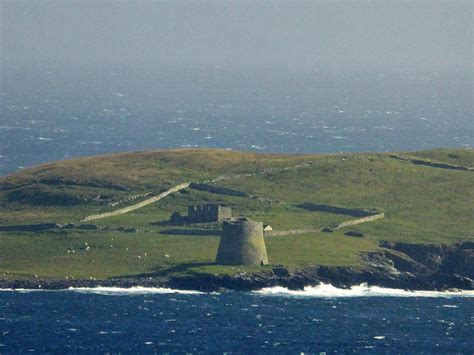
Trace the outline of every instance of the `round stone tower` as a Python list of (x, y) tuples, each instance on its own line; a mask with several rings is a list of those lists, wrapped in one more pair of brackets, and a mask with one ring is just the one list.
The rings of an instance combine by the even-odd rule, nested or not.
[(228, 220), (223, 222), (222, 233), (216, 259), (216, 264), (227, 265), (239, 265), (258, 266), (268, 264), (268, 258), (263, 233), (263, 226), (262, 222), (252, 221), (246, 218)]

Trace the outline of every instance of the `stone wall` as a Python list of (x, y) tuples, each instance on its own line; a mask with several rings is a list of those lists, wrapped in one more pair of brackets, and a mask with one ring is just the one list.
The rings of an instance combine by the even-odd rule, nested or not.
[(359, 224), (376, 220), (381, 219), (385, 217), (384, 213), (381, 213), (374, 215), (358, 219), (347, 221), (339, 224), (336, 228), (337, 229), (343, 228), (345, 227)]
[(28, 224), (12, 225), (8, 225), (0, 226), (0, 232), (36, 232), (49, 230), (53, 229), (57, 229), (61, 227), (59, 224), (53, 223), (40, 223), (38, 224)]
[(219, 186), (201, 183), (193, 183), (195, 182), (191, 183), (189, 187), (193, 189), (204, 191), (212, 193), (228, 195), (242, 197), (249, 197), (249, 195), (245, 192), (232, 189), (223, 187), (219, 187)]
[(176, 228), (174, 229), (168, 229), (160, 231), (161, 234), (176, 235), (186, 235), (205, 236), (211, 236), (220, 235), (220, 231), (218, 230), (206, 229), (182, 229)]
[(396, 159), (412, 163), (412, 164), (438, 168), (455, 170), (468, 171), (474, 171), (474, 167), (470, 167), (464, 166), (445, 163), (428, 160), (424, 160), (416, 158), (408, 158), (400, 156), (395, 154), (391, 154), (390, 157)]
[(163, 192), (158, 195), (145, 200), (133, 205), (126, 207), (110, 212), (106, 212), (101, 214), (97, 214), (85, 217), (82, 221), (88, 221), (105, 218), (118, 215), (124, 214), (143, 207), (156, 202), (162, 199), (171, 194), (187, 188), (191, 184), (186, 182), (173, 187)]
[(305, 203), (297, 205), (295, 206), (310, 211), (326, 212), (329, 213), (347, 215), (355, 217), (365, 217), (375, 215), (379, 213), (378, 211), (370, 211), (362, 209), (351, 208), (347, 208), (335, 206), (305, 202)]

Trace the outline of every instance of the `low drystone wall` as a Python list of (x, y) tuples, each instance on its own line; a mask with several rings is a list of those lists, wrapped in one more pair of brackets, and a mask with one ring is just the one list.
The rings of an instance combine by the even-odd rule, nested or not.
[(329, 213), (347, 215), (355, 217), (366, 217), (376, 215), (378, 212), (369, 211), (361, 209), (351, 208), (347, 208), (329, 205), (305, 202), (305, 203), (297, 205), (295, 206), (310, 211), (326, 212)]
[(353, 220), (350, 220), (339, 224), (336, 228), (337, 229), (338, 229), (359, 224), (368, 222), (384, 218), (385, 217), (384, 213), (379, 213), (381, 214), (378, 214), (366, 217)]
[(178, 229), (171, 229), (163, 230), (159, 232), (160, 234), (175, 235), (187, 235), (206, 236), (218, 236), (221, 234), (220, 230), (204, 229), (180, 229), (176, 228)]
[(466, 171), (474, 171), (474, 167), (470, 167), (464, 166), (445, 163), (426, 160), (410, 158), (403, 157), (398, 155), (393, 154), (389, 157), (396, 159), (404, 161), (409, 162), (415, 165), (419, 165), (437, 168)]
[(55, 223), (41, 223), (39, 224), (28, 224), (12, 225), (8, 225), (0, 226), (0, 232), (38, 232), (43, 231), (60, 228), (60, 225)]
[(196, 183), (194, 182), (189, 185), (190, 188), (194, 189), (208, 192), (213, 193), (227, 195), (242, 197), (249, 197), (249, 195), (245, 192), (228, 188), (208, 184), (200, 183)]
[(357, 219), (346, 221), (341, 223), (334, 228), (307, 229), (280, 230), (276, 230), (270, 231), (265, 232), (265, 236), (269, 237), (278, 236), (285, 236), (301, 234), (310, 233), (317, 233), (328, 230), (329, 231), (340, 229), (346, 227), (368, 222), (373, 221), (384, 218), (384, 213), (380, 213), (378, 214), (369, 216)]
[(294, 229), (292, 230), (278, 230), (266, 231), (265, 230), (264, 235), (269, 237), (278, 236), (282, 236), (295, 235), (309, 233), (317, 233), (321, 232), (321, 229)]
[(141, 208), (145, 206), (156, 202), (171, 194), (181, 190), (189, 187), (191, 183), (187, 182), (173, 187), (157, 196), (147, 199), (139, 203), (117, 210), (100, 214), (97, 214), (85, 217), (82, 221), (88, 221), (105, 218), (118, 215), (124, 214), (137, 209)]

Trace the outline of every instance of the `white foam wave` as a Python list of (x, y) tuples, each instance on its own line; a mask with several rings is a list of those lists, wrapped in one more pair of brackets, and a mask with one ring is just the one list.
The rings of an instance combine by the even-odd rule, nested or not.
[(189, 290), (182, 290), (166, 288), (160, 288), (144, 287), (139, 286), (135, 287), (128, 288), (108, 287), (79, 288), (70, 287), (67, 291), (82, 293), (88, 293), (106, 295), (133, 295), (156, 294), (203, 294), (202, 292)]
[(346, 289), (337, 288), (329, 284), (321, 284), (317, 286), (306, 287), (302, 290), (292, 290), (282, 287), (278, 287), (264, 288), (253, 293), (266, 296), (285, 296), (308, 297), (334, 298), (343, 297), (443, 297), (447, 298), (456, 297), (474, 297), (474, 291), (460, 291), (456, 292), (432, 291), (413, 291), (398, 289), (385, 288), (363, 284)]
[(38, 289), (33, 289), (15, 288), (16, 289), (10, 288), (0, 288), (0, 292), (10, 292), (27, 293), (32, 292), (47, 291), (45, 290), (40, 288)]
[(0, 288), (0, 292), (15, 292), (19, 293), (40, 292), (71, 292), (84, 293), (108, 295), (133, 295), (156, 294), (204, 294), (203, 292), (188, 290), (183, 290), (164, 288), (141, 287), (137, 286), (137, 287), (126, 288), (110, 287), (96, 287), (88, 288), (76, 287), (70, 287), (67, 289), (52, 290), (48, 289), (40, 289), (8, 288)]

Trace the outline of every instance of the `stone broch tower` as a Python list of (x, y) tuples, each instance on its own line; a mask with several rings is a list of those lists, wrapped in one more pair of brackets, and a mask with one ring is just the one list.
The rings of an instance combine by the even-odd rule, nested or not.
[(263, 233), (263, 226), (262, 222), (252, 221), (246, 218), (241, 218), (237, 219), (229, 220), (223, 222), (221, 238), (216, 259), (216, 264), (227, 265), (239, 265), (258, 266), (268, 264), (268, 258)]

